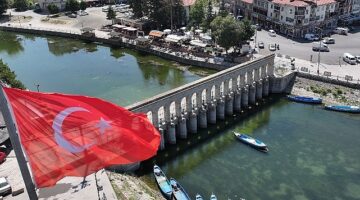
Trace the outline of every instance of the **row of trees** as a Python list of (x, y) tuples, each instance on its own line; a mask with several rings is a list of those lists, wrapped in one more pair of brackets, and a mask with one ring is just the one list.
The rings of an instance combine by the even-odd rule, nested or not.
[[(67, 0), (65, 4), (65, 9), (66, 11), (75, 12), (81, 10), (86, 10), (87, 7), (86, 2), (82, 1), (80, 3), (76, 0)], [(54, 14), (59, 12), (60, 11), (58, 7), (54, 4), (49, 4), (48, 7), (47, 7), (50, 14)]]
[(16, 79), (16, 75), (13, 70), (12, 72), (9, 67), (0, 59), (0, 80), (14, 88), (26, 89), (25, 88), (25, 86), (20, 81)]
[(28, 10), (32, 2), (28, 0), (15, 0), (12, 2), (8, 1), (10, 0), (0, 0), (0, 16), (4, 14), (9, 7), (11, 2), (12, 4), (11, 6), (15, 8), (17, 12), (18, 11), (24, 11)]

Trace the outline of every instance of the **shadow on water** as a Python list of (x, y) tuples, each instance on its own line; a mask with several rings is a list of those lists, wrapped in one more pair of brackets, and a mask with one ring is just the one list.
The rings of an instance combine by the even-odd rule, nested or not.
[(78, 40), (71, 39), (71, 40), (65, 38), (55, 37), (47, 37), (48, 46), (49, 50), (53, 55), (58, 56), (62, 56), (66, 54), (69, 54), (77, 52), (81, 50), (85, 50), (85, 51), (90, 53), (92, 52), (96, 52), (98, 49), (98, 44), (94, 43), (83, 42)]
[(0, 31), (0, 52), (5, 52), (9, 55), (12, 56), (24, 51), (24, 47), (22, 45), (22, 38), (10, 32), (6, 32)]
[[(158, 152), (157, 156), (141, 163), (140, 169), (136, 173), (137, 175), (142, 176), (151, 173), (154, 164), (161, 165), (177, 158), (178, 156), (189, 153), (194, 148), (217, 137), (223, 137), (216, 140), (216, 144), (207, 146), (207, 149), (201, 150), (201, 155), (196, 155), (191, 159), (191, 163), (187, 163), (186, 171), (190, 170), (200, 164), (205, 160), (211, 158), (215, 154), (220, 153), (222, 149), (234, 142), (237, 142), (232, 134), (221, 135), (218, 133), (233, 129), (235, 124), (248, 119), (260, 112), (262, 110), (275, 106), (281, 106), (278, 100), (284, 96), (276, 94), (259, 101), (257, 106), (250, 107), (241, 113), (234, 113), (233, 117), (228, 117), (223, 121), (218, 121), (216, 125), (211, 125), (206, 129), (199, 129), (198, 133), (188, 135), (188, 139), (182, 140), (177, 140), (177, 145), (172, 145), (166, 144), (166, 149)], [(265, 112), (247, 123), (244, 129), (238, 130), (250, 134), (257, 129), (266, 124), (269, 119), (270, 111), (269, 112)], [(181, 172), (177, 175), (181, 176)]]

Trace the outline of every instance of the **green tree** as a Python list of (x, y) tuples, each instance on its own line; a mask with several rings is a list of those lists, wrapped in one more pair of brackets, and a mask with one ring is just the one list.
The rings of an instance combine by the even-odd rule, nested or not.
[(82, 11), (86, 10), (87, 6), (86, 2), (85, 1), (81, 1), (79, 5), (81, 11), (82, 9)]
[(68, 11), (75, 12), (79, 10), (80, 10), (80, 5), (78, 1), (76, 0), (67, 0), (65, 6), (65, 10)]
[(208, 0), (208, 4), (206, 12), (206, 14), (205, 18), (202, 23), (202, 27), (203, 27), (205, 31), (209, 29), (210, 28), (210, 24), (214, 18), (213, 11), (212, 0)]
[(107, 14), (107, 19), (115, 19), (116, 17), (116, 13), (111, 6), (109, 6)]
[(47, 8), (50, 14), (55, 14), (59, 12), (59, 8), (54, 4), (52, 3), (48, 5)]
[(128, 2), (130, 6), (130, 8), (132, 8), (134, 15), (134, 17), (139, 18), (140, 18), (144, 16), (145, 9), (144, 11), (145, 7), (146, 1), (138, 0), (129, 0)]
[(223, 0), (221, 0), (220, 5), (219, 11), (219, 15), (223, 16), (221, 17), (226, 17), (228, 14), (228, 12), (225, 8), (225, 1)]
[(14, 88), (15, 88), (25, 89), (25, 86), (20, 81), (16, 79), (16, 75), (13, 70), (12, 72), (9, 67), (0, 59), (0, 80)]
[(197, 0), (192, 8), (191, 7), (190, 14), (190, 25), (192, 25), (199, 26), (202, 22), (205, 16), (204, 3), (205, 2), (201, 0)]
[(254, 28), (251, 27), (251, 24), (249, 20), (243, 20), (240, 22), (241, 30), (241, 35), (240, 39), (241, 41), (245, 41), (250, 40), (250, 38), (254, 36), (255, 32)]
[(6, 0), (0, 0), (0, 17), (4, 12), (5, 14), (5, 12), (8, 7), (8, 1)]
[(226, 52), (232, 47), (234, 47), (238, 45), (240, 41), (240, 37), (241, 33), (240, 27), (241, 27), (238, 21), (236, 21), (233, 17), (229, 16), (225, 17), (219, 16), (217, 16), (210, 24), (212, 32), (212, 37), (216, 39), (215, 40), (221, 47), (225, 48)]
[(16, 11), (24, 11), (28, 10), (29, 6), (29, 2), (26, 0), (15, 0), (14, 3), (14, 5), (12, 6), (14, 6)]

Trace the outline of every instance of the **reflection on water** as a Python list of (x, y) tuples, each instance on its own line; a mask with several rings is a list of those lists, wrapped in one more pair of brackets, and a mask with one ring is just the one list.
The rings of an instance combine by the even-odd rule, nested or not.
[(22, 39), (13, 33), (5, 32), (0, 31), (0, 53), (6, 52), (5, 53), (11, 56), (13, 56), (23, 51), (24, 49), (21, 43)]
[[(19, 79), (31, 90), (36, 90), (36, 84), (40, 84), (40, 90), (47, 92), (58, 92), (74, 94), (81, 94), (103, 98), (123, 106), (142, 100), (190, 82), (201, 78), (185, 69), (188, 67), (181, 66), (173, 62), (167, 61), (157, 57), (122, 48), (113, 48), (93, 43), (85, 43), (81, 41), (55, 37), (35, 37), (31, 35), (25, 35), (0, 32), (2, 34), (6, 34), (6, 37), (11, 39), (7, 46), (0, 45), (3, 49), (0, 51), (0, 55), (10, 68), (15, 71)], [(21, 51), (17, 51), (17, 57), (10, 57), (7, 52), (13, 52), (13, 45), (21, 47)]]
[[(275, 199), (281, 200), (298, 199), (342, 199), (351, 200), (360, 199), (360, 172), (360, 160), (358, 156), (360, 152), (360, 131), (360, 116), (326, 111), (320, 107), (290, 102), (282, 99), (252, 115), (242, 116), (233, 121), (229, 120), (212, 127), (185, 141), (181, 141), (179, 146), (174, 146), (158, 155), (155, 161), (150, 161), (143, 166), (145, 172), (153, 162), (159, 163), (168, 177), (175, 177), (193, 198), (196, 193), (202, 194), (205, 199), (209, 199), (211, 192), (215, 193), (219, 199), (236, 199), (243, 198), (252, 200)], [(235, 139), (232, 131), (241, 131), (249, 134), (265, 142), (269, 147), (269, 153), (265, 154), (243, 144)], [(146, 175), (147, 179), (151, 182), (155, 181), (151, 175)], [(191, 143), (201, 140), (194, 146), (188, 145), (187, 141)], [(182, 148), (188, 148), (185, 152)], [(209, 138), (203, 140), (204, 136)]]

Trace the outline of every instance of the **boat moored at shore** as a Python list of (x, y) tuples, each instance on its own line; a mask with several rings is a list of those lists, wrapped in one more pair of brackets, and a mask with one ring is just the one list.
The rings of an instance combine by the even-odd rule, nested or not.
[(322, 103), (322, 99), (317, 97), (313, 97), (301, 96), (292, 95), (288, 95), (287, 98), (292, 101), (304, 103), (319, 104), (321, 104)]
[(168, 180), (166, 176), (160, 168), (159, 166), (155, 165), (154, 164), (153, 171), (154, 175), (158, 186), (161, 191), (161, 192), (166, 199), (170, 199), (171, 198), (172, 190), (171, 184), (169, 180)]
[(173, 192), (172, 194), (172, 198), (175, 198), (175, 200), (189, 200), (191, 199), (184, 189), (174, 178), (170, 178), (170, 182), (172, 187)]
[(326, 104), (325, 109), (330, 110), (341, 112), (356, 113), (360, 113), (360, 108), (359, 106), (355, 106), (339, 105), (327, 105)]

